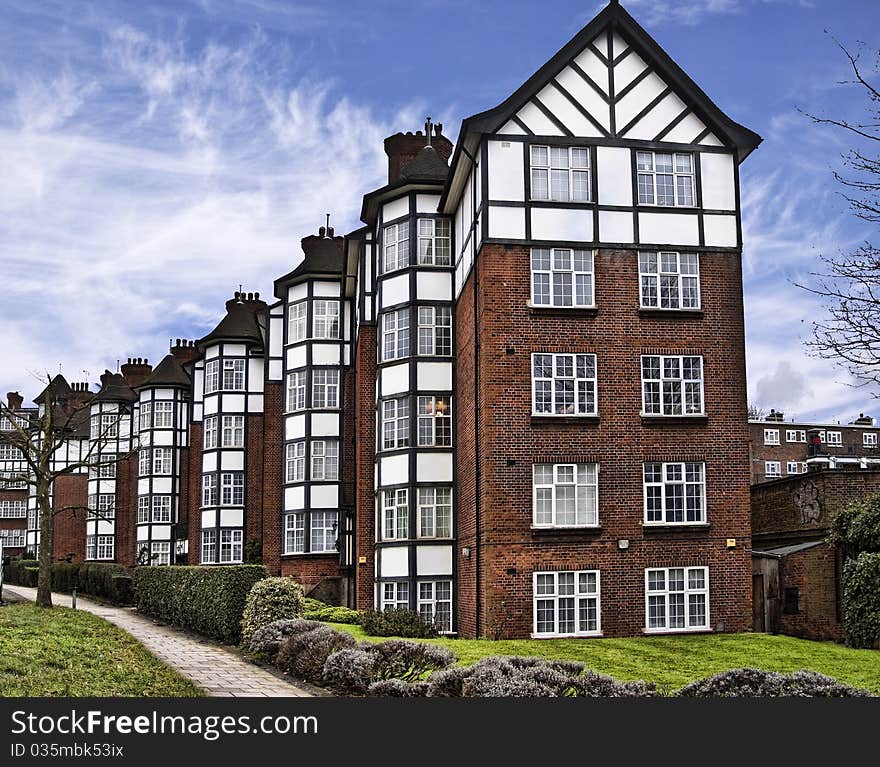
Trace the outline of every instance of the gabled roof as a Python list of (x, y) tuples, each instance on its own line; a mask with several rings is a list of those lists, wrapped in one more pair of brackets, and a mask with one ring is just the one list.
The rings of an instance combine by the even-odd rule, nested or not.
[[(607, 29), (622, 36), (650, 67), (725, 144), (736, 148), (739, 163), (762, 141), (760, 136), (728, 117), (616, 0), (612, 0), (609, 4), (510, 96), (496, 107), (471, 116), (463, 120), (450, 166), (457, 170), (461, 155), (469, 138), (485, 133), (495, 133), (511, 119), (516, 119), (516, 113), (548, 85), (561, 70), (583, 51), (588, 48), (598, 35)], [(448, 179), (439, 207), (444, 208), (458, 174), (454, 172)], [(613, 66), (607, 51), (595, 51), (603, 63)]]
[(211, 342), (220, 340), (235, 341), (263, 345), (263, 336), (254, 311), (243, 303), (234, 299), (226, 302), (226, 315), (211, 333), (198, 340), (197, 344), (200, 348)]
[(139, 390), (154, 387), (166, 387), (189, 388), (191, 381), (190, 377), (177, 358), (172, 354), (167, 354), (145, 381), (135, 388)]
[(54, 377), (38, 396), (34, 398), (34, 402), (38, 405), (42, 404), (46, 401), (47, 397), (57, 400), (66, 400), (72, 391), (70, 386), (63, 375), (59, 373)]

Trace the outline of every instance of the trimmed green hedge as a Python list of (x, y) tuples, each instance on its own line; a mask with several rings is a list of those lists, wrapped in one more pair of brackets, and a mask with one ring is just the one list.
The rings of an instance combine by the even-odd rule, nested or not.
[(362, 616), (361, 612), (346, 607), (338, 606), (332, 606), (312, 598), (305, 598), (305, 610), (302, 616), (309, 620), (313, 620), (325, 622), (349, 624), (355, 625), (360, 624)]
[[(98, 597), (120, 605), (133, 605), (133, 581), (129, 570), (121, 565), (110, 563), (76, 563), (60, 562), (52, 564), (52, 591), (70, 593), (75, 587), (79, 594)], [(7, 583), (33, 587), (37, 586), (38, 568), (36, 560), (22, 560), (14, 559), (4, 569), (4, 577)]]
[(9, 560), (8, 564), (3, 565), (4, 582), (13, 585), (18, 585), (36, 587), (36, 579), (37, 561), (31, 558), (29, 559), (14, 557)]
[(858, 557), (847, 562), (844, 571), (844, 624), (847, 646), (863, 648), (874, 648), (880, 646), (880, 553), (863, 552)]
[(269, 576), (263, 565), (224, 565), (220, 566), (144, 566), (135, 568), (136, 605), (139, 611), (167, 623), (185, 628), (230, 644), (238, 644), (241, 636), (241, 622), (248, 594), (254, 584)]

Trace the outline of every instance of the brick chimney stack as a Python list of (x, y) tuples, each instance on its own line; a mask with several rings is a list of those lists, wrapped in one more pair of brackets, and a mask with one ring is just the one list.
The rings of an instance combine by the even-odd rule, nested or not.
[(121, 366), (120, 371), (126, 383), (130, 387), (134, 387), (140, 385), (145, 381), (152, 371), (152, 367), (146, 358), (128, 358), (127, 362)]
[(22, 406), (23, 402), (23, 397), (17, 392), (8, 392), (6, 396), (7, 396), (7, 405), (10, 410), (15, 411), (20, 410)]
[(185, 364), (198, 358), (200, 354), (197, 348), (195, 340), (190, 340), (177, 338), (172, 341), (170, 345), (170, 352), (181, 364)]
[(775, 409), (771, 409), (769, 414), (765, 417), (765, 421), (778, 422), (782, 422), (784, 419), (784, 413), (780, 411), (776, 411)]
[[(421, 131), (414, 132), (397, 133), (385, 139), (384, 148), (388, 158), (388, 183), (396, 183), (400, 178), (400, 173), (428, 143), (426, 135)], [(431, 144), (440, 157), (447, 163), (453, 151), (453, 145), (449, 139), (442, 135), (442, 123), (433, 124), (433, 134), (431, 138)]]

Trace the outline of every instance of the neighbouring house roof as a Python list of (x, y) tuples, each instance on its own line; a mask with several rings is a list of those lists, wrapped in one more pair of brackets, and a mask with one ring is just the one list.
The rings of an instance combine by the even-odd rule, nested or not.
[(49, 396), (56, 400), (62, 400), (68, 398), (72, 390), (69, 384), (63, 375), (59, 373), (54, 377), (38, 396), (34, 398), (34, 402), (39, 405), (44, 403)]
[(231, 300), (226, 303), (227, 313), (213, 331), (198, 341), (199, 347), (203, 347), (210, 342), (223, 340), (234, 341), (241, 341), (263, 345), (263, 335), (257, 320), (255, 312), (244, 303), (236, 300)]
[(820, 546), (826, 545), (827, 541), (823, 540), (813, 541), (761, 550), (753, 550), (754, 555), (770, 556), (776, 558), (780, 558), (805, 550)]
[(106, 369), (104, 373), (101, 377), (102, 387), (92, 400), (92, 402), (106, 401), (125, 402), (133, 402), (137, 400), (138, 396), (126, 382), (121, 373), (112, 373)]
[(279, 298), (285, 298), (284, 288), (308, 276), (332, 275), (338, 277), (342, 276), (343, 264), (342, 237), (316, 237), (303, 239), (304, 259), (296, 268), (287, 274), (275, 280), (274, 287), (275, 296)]
[(145, 381), (135, 388), (139, 390), (144, 388), (157, 387), (172, 387), (189, 388), (191, 381), (190, 377), (177, 358), (172, 354), (167, 354)]

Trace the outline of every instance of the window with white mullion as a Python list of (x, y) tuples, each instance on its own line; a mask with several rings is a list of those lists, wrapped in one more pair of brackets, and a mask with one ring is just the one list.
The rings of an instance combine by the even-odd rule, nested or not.
[(706, 507), (705, 464), (697, 462), (650, 462), (643, 465), (644, 489), (645, 525), (703, 524), (706, 520)]
[(244, 416), (234, 415), (224, 415), (222, 418), (222, 447), (244, 447), (244, 436), (245, 420)]
[(449, 219), (418, 219), (418, 264), (423, 265), (451, 265), (451, 228)]
[(426, 307), (422, 306), (417, 309), (418, 323), (418, 355), (423, 356), (449, 356), (452, 352), (452, 312), (451, 307)]
[(305, 300), (289, 305), (288, 312), (288, 343), (294, 343), (307, 339), (307, 304)]
[(339, 407), (339, 370), (335, 368), (313, 368), (312, 373), (312, 409), (334, 409)]
[(682, 253), (666, 251), (639, 253), (640, 293), (641, 307), (669, 310), (694, 309), (700, 308), (699, 257), (697, 253)]
[(297, 441), (286, 445), (286, 453), (285, 479), (287, 483), (297, 482), (301, 482), (305, 480), (305, 441)]
[(319, 300), (315, 299), (313, 303), (313, 338), (318, 339), (338, 339), (340, 336), (340, 302), (331, 300)]
[(139, 430), (142, 431), (149, 430), (152, 426), (152, 402), (142, 402), (139, 407)]
[(531, 199), (536, 200), (585, 202), (590, 200), (590, 153), (588, 147), (567, 147), (539, 145), (532, 145), (530, 153), (531, 163)]
[(593, 252), (589, 250), (558, 248), (531, 248), (532, 303), (536, 306), (571, 307), (591, 307), (595, 306), (594, 291), (594, 261)]
[(205, 362), (204, 375), (204, 394), (212, 394), (220, 389), (220, 359), (213, 359)]
[(646, 630), (652, 632), (683, 631), (705, 629), (709, 628), (709, 579), (707, 567), (679, 567), (677, 568), (650, 568), (645, 570), (646, 608)]
[(170, 564), (170, 542), (166, 541), (154, 541), (151, 543), (150, 556), (150, 564), (157, 566), (165, 566)]
[(217, 476), (215, 473), (203, 474), (202, 491), (202, 507), (208, 507), (217, 506), (218, 495)]
[(384, 246), (384, 273), (389, 272), (409, 266), (409, 222), (403, 221), (385, 227), (383, 232)]
[(240, 391), (244, 390), (244, 383), (245, 363), (245, 359), (223, 359), (222, 382), (222, 389), (225, 391)]
[(211, 564), (216, 563), (216, 529), (208, 529), (202, 531), (201, 540), (201, 562), (205, 564)]
[(409, 609), (409, 583), (405, 581), (400, 582), (385, 582), (380, 584), (380, 602), (379, 606), (382, 611), (392, 609)]
[(694, 177), (694, 156), (690, 153), (676, 153), (645, 151), (636, 151), (638, 204), (665, 206), (690, 207), (695, 206)]
[(220, 491), (220, 500), (222, 506), (244, 506), (244, 473), (239, 471), (221, 473)]
[(418, 447), (433, 446), (452, 446), (451, 404), (449, 397), (435, 396), (418, 396), (417, 401), (417, 421)]
[(643, 414), (668, 416), (703, 415), (703, 387), (702, 356), (679, 356), (643, 355), (641, 359), (643, 398)]
[(26, 503), (22, 500), (5, 500), (0, 502), (0, 518), (12, 519), (13, 518), (26, 518)]
[(877, 434), (876, 432), (863, 432), (863, 447), (877, 447), (878, 443)]
[(305, 512), (285, 514), (285, 524), (284, 553), (288, 554), (305, 553)]
[(172, 520), (172, 500), (170, 495), (156, 495), (152, 497), (152, 521), (155, 523), (170, 523)]
[(534, 636), (562, 636), (595, 635), (601, 631), (600, 612), (600, 574), (598, 570), (583, 571), (535, 572), (533, 576), (534, 619), (533, 628)]
[(237, 563), (242, 561), (243, 557), (243, 531), (239, 529), (221, 529), (220, 534), (219, 563)]
[(382, 491), (382, 513), (381, 528), (383, 540), (400, 540), (409, 538), (409, 523), (408, 490), (404, 489)]
[(338, 479), (338, 468), (339, 446), (338, 440), (313, 440), (311, 444), (312, 480), (319, 480), (330, 481)]
[(434, 625), (439, 633), (447, 633), (452, 631), (451, 619), (452, 615), (452, 584), (450, 580), (440, 580), (436, 581), (422, 581), (418, 583), (418, 594), (417, 611), (424, 622)]
[(534, 415), (597, 415), (596, 383), (596, 354), (564, 354), (532, 353), (533, 411)]
[(765, 461), (765, 478), (778, 478), (782, 476), (781, 471), (781, 461)]
[(533, 469), (533, 527), (592, 527), (598, 525), (598, 504), (597, 500), (598, 478), (598, 464), (534, 464)]
[(287, 412), (293, 412), (304, 409), (306, 404), (307, 372), (304, 370), (298, 371), (290, 372), (287, 377), (286, 408)]
[(405, 308), (394, 311), (387, 312), (382, 315), (382, 360), (387, 361), (409, 356), (410, 352), (410, 324), (409, 309)]
[(410, 402), (407, 396), (384, 400), (381, 405), (382, 433), (382, 449), (387, 450), (408, 447), (410, 443)]
[(774, 445), (778, 446), (780, 443), (780, 429), (764, 429), (764, 445)]
[(171, 475), (173, 466), (173, 452), (171, 448), (154, 448), (152, 451), (152, 475)]
[(310, 516), (310, 553), (324, 553), (337, 551), (338, 512), (334, 511), (311, 511)]
[(451, 538), (452, 522), (451, 510), (452, 498), (450, 487), (423, 487), (418, 489), (418, 537), (423, 538)]

